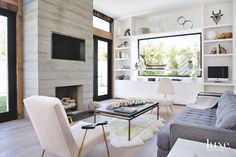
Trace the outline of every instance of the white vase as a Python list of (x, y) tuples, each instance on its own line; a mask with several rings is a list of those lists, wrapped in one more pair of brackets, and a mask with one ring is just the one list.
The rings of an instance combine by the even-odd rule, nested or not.
[(116, 37), (121, 37), (122, 33), (121, 35), (121, 28), (118, 28), (117, 31), (116, 35), (118, 36)]
[(216, 32), (211, 30), (212, 31), (208, 31), (206, 34), (206, 39), (208, 40), (212, 40), (216, 39), (217, 35), (217, 33)]

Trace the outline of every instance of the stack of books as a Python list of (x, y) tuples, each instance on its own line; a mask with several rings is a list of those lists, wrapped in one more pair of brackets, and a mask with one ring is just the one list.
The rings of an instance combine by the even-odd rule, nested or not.
[(138, 109), (135, 107), (121, 107), (114, 109), (115, 112), (128, 113), (133, 113), (137, 111)]

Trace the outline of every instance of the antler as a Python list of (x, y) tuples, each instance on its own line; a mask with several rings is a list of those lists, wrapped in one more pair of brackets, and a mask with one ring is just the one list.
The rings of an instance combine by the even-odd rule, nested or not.
[(214, 11), (213, 9), (212, 13), (214, 16), (219, 16), (221, 14), (221, 10), (219, 8), (219, 13), (214, 13)]

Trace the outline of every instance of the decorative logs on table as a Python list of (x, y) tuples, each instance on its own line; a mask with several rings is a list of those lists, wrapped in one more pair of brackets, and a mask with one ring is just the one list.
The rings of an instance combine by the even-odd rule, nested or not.
[(72, 99), (68, 97), (65, 97), (61, 99), (62, 104), (63, 104), (64, 109), (72, 109), (76, 107), (77, 106), (76, 101), (75, 99)]
[(146, 103), (152, 103), (156, 101), (154, 99), (150, 99), (146, 98), (147, 99), (141, 98), (127, 98), (129, 99), (124, 99), (116, 102), (110, 105), (109, 108), (112, 108), (110, 109), (126, 106), (135, 106), (142, 105)]

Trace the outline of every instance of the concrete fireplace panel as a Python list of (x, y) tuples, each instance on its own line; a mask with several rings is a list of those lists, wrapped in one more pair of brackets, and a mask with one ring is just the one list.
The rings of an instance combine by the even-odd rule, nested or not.
[[(37, 77), (33, 81), (38, 85), (31, 86), (29, 81), (25, 80), (26, 82), (25, 87), (30, 87), (32, 92), (27, 92), (25, 96), (27, 97), (34, 94), (50, 96), (56, 97), (55, 90), (56, 87), (83, 85), (81, 99), (83, 99), (83, 104), (79, 106), (78, 110), (81, 111), (88, 110), (88, 105), (93, 99), (93, 28), (92, 24), (93, 18), (93, 4), (92, 0), (72, 0), (69, 1), (43, 0), (38, 1), (38, 3), (34, 16), (37, 17), (37, 24), (34, 29), (28, 29), (26, 35), (30, 34), (32, 30), (35, 35), (30, 37), (29, 41), (26, 41), (25, 42), (25, 59), (31, 55), (31, 51), (34, 50), (36, 55), (37, 60), (28, 60), (27, 64), (29, 65), (33, 64), (38, 66), (31, 71), (25, 71), (25, 79), (30, 79), (32, 74), (37, 72)], [(56, 32), (67, 35), (83, 39), (85, 39), (85, 61), (72, 61), (68, 60), (52, 59), (51, 54), (52, 47), (51, 38), (52, 32)], [(24, 19), (24, 25), (30, 25), (31, 21), (30, 19)], [(29, 2), (25, 1), (24, 6), (26, 8), (33, 4)], [(37, 41), (37, 45), (32, 46), (29, 42), (34, 40)], [(29, 11), (25, 13), (25, 17), (30, 17), (32, 13)], [(28, 39), (27, 36), (24, 38)]]

